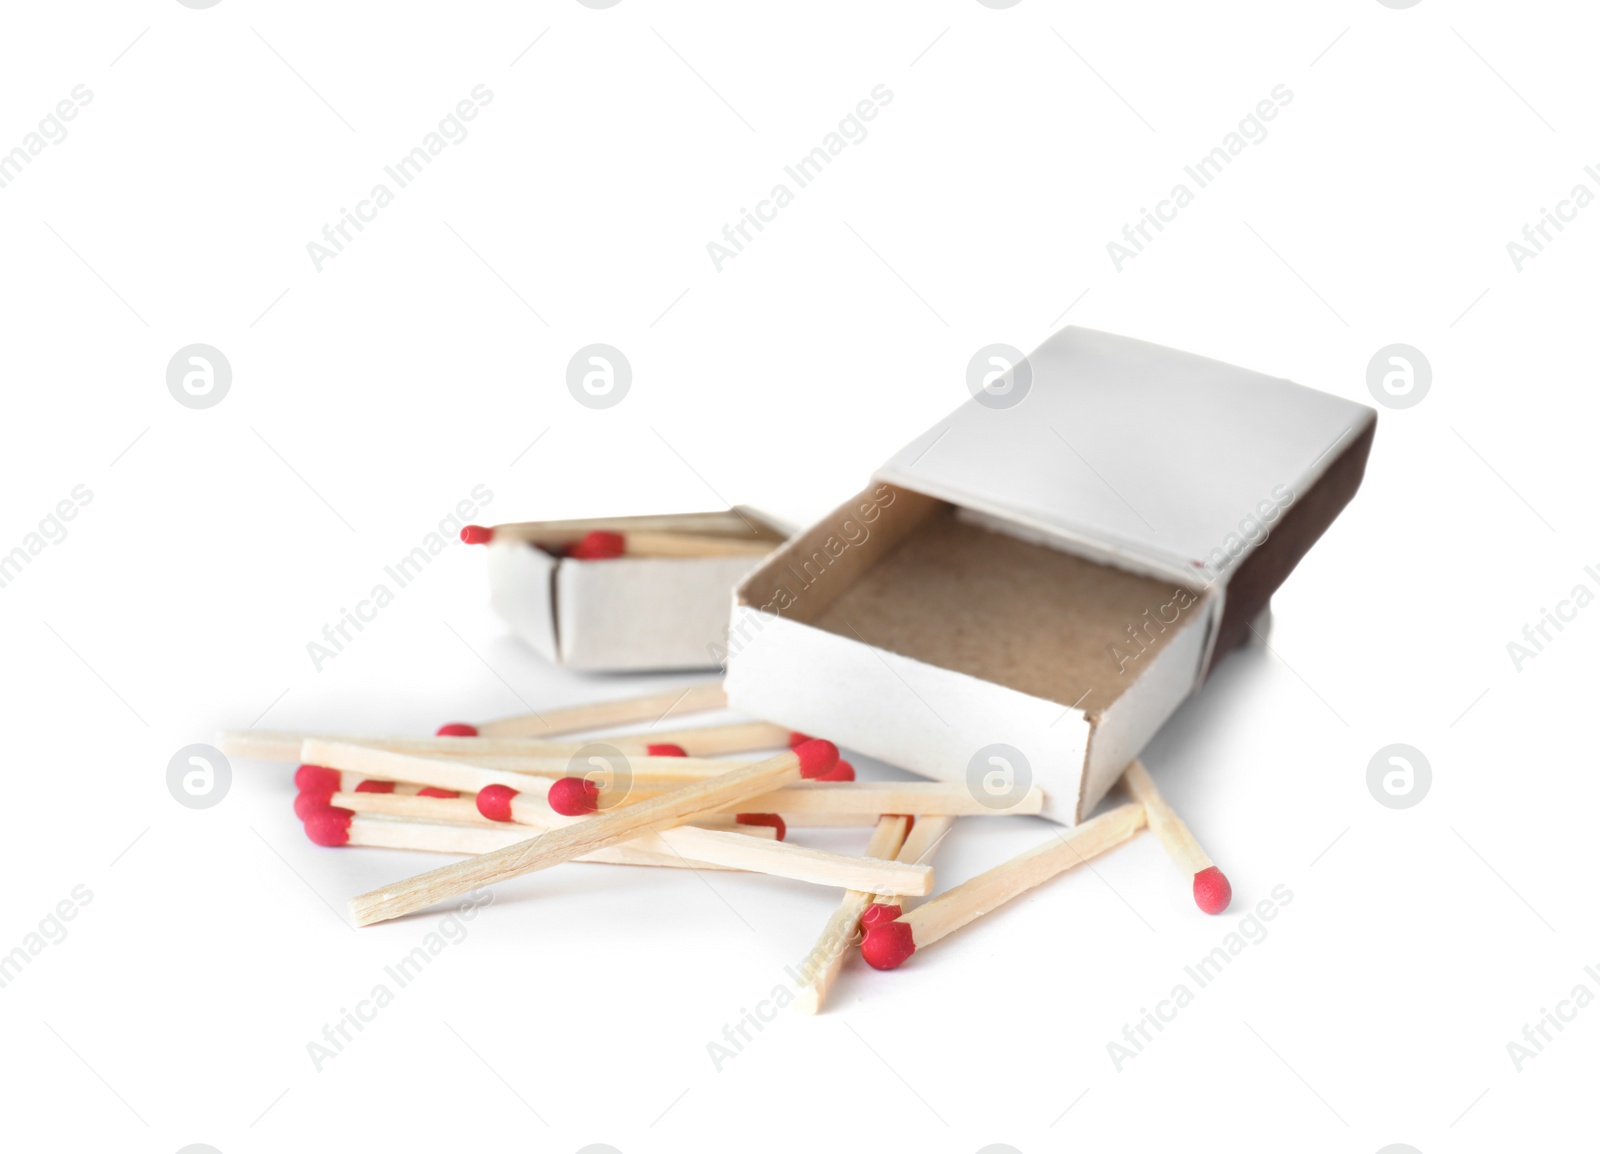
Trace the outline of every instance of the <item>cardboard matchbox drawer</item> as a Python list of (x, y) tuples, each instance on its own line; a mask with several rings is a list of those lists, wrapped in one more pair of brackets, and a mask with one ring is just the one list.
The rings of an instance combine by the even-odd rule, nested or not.
[[(646, 671), (719, 667), (724, 659), (731, 591), (761, 558), (748, 556), (621, 557), (607, 560), (581, 560), (559, 557), (527, 540), (495, 540), (488, 545), (491, 604), (523, 640), (553, 663), (585, 671)], [(777, 546), (786, 536), (780, 527), (746, 507), (719, 513), (614, 518), (606, 521), (545, 523), (555, 534), (588, 528), (632, 530), (706, 529), (718, 518), (733, 518), (742, 532)]]
[(1082, 820), (1218, 660), (1247, 637), (1274, 591), (1358, 489), (1377, 415), (1362, 405), (1200, 357), (1108, 334), (1069, 327), (1028, 357), (1021, 399), (1004, 408), (973, 399), (893, 457), (862, 491), (768, 557), (739, 584), (729, 631), (727, 693), (735, 709), (832, 740), (926, 776), (994, 789), (993, 773), (1026, 775), (1046, 792), (1046, 816), (1070, 825)]

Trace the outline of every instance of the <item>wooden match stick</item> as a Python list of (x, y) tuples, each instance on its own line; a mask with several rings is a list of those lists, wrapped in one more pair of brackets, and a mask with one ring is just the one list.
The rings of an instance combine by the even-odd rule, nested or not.
[(696, 816), (805, 778), (815, 778), (830, 771), (838, 760), (837, 749), (827, 741), (812, 741), (762, 762), (634, 804), (617, 808), (595, 818), (537, 836), (525, 842), (466, 861), (453, 864), (356, 897), (350, 904), (359, 925), (367, 925), (409, 913), (475, 888), (553, 866), (577, 856), (690, 820)]
[(766, 539), (640, 530), (627, 531), (595, 530), (564, 546), (552, 541), (533, 542), (549, 549), (565, 551), (561, 554), (570, 559), (588, 561), (628, 558), (641, 559), (676, 559), (702, 557), (764, 556), (777, 548), (779, 542)]
[[(908, 898), (921, 895), (880, 894), (865, 896), (869, 904), (855, 911), (848, 935), (840, 944), (840, 952), (797, 992), (795, 1006), (806, 1013), (817, 1013), (842, 966), (844, 944), (853, 939), (856, 930), (866, 931), (879, 921), (891, 921), (901, 916)], [(920, 814), (893, 856), (896, 861), (926, 866), (934, 851), (952, 827), (956, 817), (946, 815), (926, 816)], [(843, 925), (831, 922), (811, 956), (816, 956), (831, 932), (838, 932)], [(842, 921), (849, 918), (848, 896), (834, 917)]]
[[(732, 759), (719, 759), (625, 754), (626, 763), (622, 775), (648, 788), (652, 792), (660, 792), (686, 782), (702, 780), (754, 762), (756, 758)], [(593, 757), (588, 768), (574, 764), (573, 758), (527, 758), (503, 764), (518, 773), (551, 779), (579, 776), (592, 781), (597, 777), (608, 781), (616, 772), (605, 758)], [(484, 766), (483, 762), (474, 760), (466, 764)]]
[(385, 794), (416, 794), (424, 792), (431, 797), (455, 796), (458, 791), (425, 783), (399, 782), (387, 779), (375, 779), (357, 772), (345, 773), (322, 766), (303, 764), (294, 773), (294, 782), (299, 792), (327, 794), (340, 791)]
[(1184, 874), (1192, 878), (1192, 893), (1197, 906), (1207, 914), (1221, 914), (1231, 902), (1231, 884), (1202, 848), (1186, 825), (1167, 803), (1142, 763), (1136, 758), (1124, 770), (1124, 780), (1136, 801), (1144, 807), (1148, 823), (1170, 857)]
[(477, 736), (545, 738), (642, 722), (658, 722), (668, 715), (687, 715), (724, 709), (727, 705), (726, 695), (720, 681), (655, 694), (542, 711), (538, 713), (510, 717), (478, 724)]
[[(590, 743), (581, 741), (536, 741), (521, 739), (434, 736), (430, 737), (379, 735), (325, 735), (283, 731), (248, 730), (223, 732), (218, 735), (218, 746), (229, 757), (267, 761), (296, 762), (305, 740), (331, 741), (426, 756), (472, 760), (483, 757), (554, 757), (571, 756)], [(646, 742), (607, 737), (606, 742), (625, 753), (646, 753)]]
[(298, 761), (301, 748), (306, 740), (330, 741), (416, 755), (467, 761), (517, 770), (516, 759), (569, 757), (594, 744), (606, 744), (627, 755), (661, 756), (675, 748), (695, 758), (780, 748), (788, 744), (788, 730), (764, 722), (743, 723), (634, 734), (603, 735), (582, 740), (541, 740), (507, 737), (445, 736), (339, 736), (260, 730), (228, 731), (218, 735), (219, 748), (232, 758), (290, 762)]
[(805, 813), (803, 814), (776, 815), (788, 828), (807, 829), (819, 829), (874, 828), (880, 818), (876, 814), (823, 814)]
[[(526, 759), (527, 771), (493, 769), (478, 764), (436, 757), (424, 757), (339, 742), (308, 738), (299, 754), (305, 765), (360, 774), (368, 778), (474, 792), (492, 784), (507, 785), (521, 792), (547, 791), (553, 782), (571, 775), (571, 759)], [(625, 797), (636, 799), (654, 795), (683, 782), (706, 780), (753, 762), (745, 761), (724, 761), (627, 755), (627, 772), (634, 780), (613, 788), (610, 804), (619, 804)]]
[[(933, 878), (931, 868), (886, 860), (874, 860), (876, 855), (860, 858), (774, 841), (753, 840), (747, 834), (757, 830), (782, 835), (775, 826), (747, 825), (745, 834), (696, 826), (679, 825), (642, 835), (627, 843), (654, 851), (661, 845), (688, 858), (713, 862), (732, 868), (823, 885), (874, 891), (900, 884), (911, 886), (918, 895), (931, 892)], [(504, 787), (490, 787), (477, 796), (478, 811), (491, 819), (549, 829), (552, 813), (543, 802), (522, 798)], [(601, 818), (568, 819), (579, 825)]]
[(802, 789), (781, 789), (749, 800), (742, 808), (752, 812), (793, 813), (797, 815), (863, 813), (933, 815), (963, 816), (968, 815), (988, 816), (996, 814), (1029, 815), (1042, 813), (1044, 794), (1035, 786), (1005, 808), (995, 808), (974, 797), (966, 786), (939, 782), (815, 782)]
[[(817, 941), (797, 969), (803, 978), (797, 990), (794, 1005), (803, 1013), (816, 1014), (843, 964), (844, 955), (854, 941), (863, 913), (875, 899), (872, 892), (852, 888), (845, 892), (838, 907), (828, 919)], [(887, 815), (879, 818), (863, 855), (867, 859), (894, 859), (905, 838), (910, 821), (906, 816)]]
[(647, 515), (505, 523), (489, 527), (470, 525), (461, 530), (461, 539), (468, 544), (481, 544), (496, 540), (519, 540), (537, 543), (567, 544), (580, 539), (590, 531), (639, 530), (717, 535), (748, 538), (756, 534), (751, 522), (733, 509), (702, 513), (663, 515)]
[(358, 773), (345, 773), (314, 765), (301, 765), (293, 776), (298, 792), (294, 805), (295, 815), (303, 820), (309, 811), (326, 805), (329, 797), (342, 790), (355, 797), (406, 797), (414, 800), (419, 796), (425, 801), (460, 798), (460, 791), (419, 784), (370, 779)]
[[(505, 823), (482, 814), (476, 796), (469, 795), (449, 798), (391, 793), (351, 792), (301, 794), (307, 803), (302, 807), (297, 800), (297, 814), (304, 820), (303, 808), (307, 811), (329, 806), (363, 814), (393, 817), (426, 822), (450, 822), (501, 827)], [(705, 828), (727, 829), (756, 837), (777, 838), (776, 826), (741, 824), (734, 814), (705, 814), (696, 817), (696, 825)], [(538, 807), (532, 802), (524, 802), (526, 819), (519, 823), (544, 829), (557, 828), (578, 819), (564, 817), (547, 806)]]
[[(354, 814), (346, 809), (326, 807), (307, 816), (306, 831), (311, 840), (323, 846), (358, 846), (478, 856), (500, 851), (527, 841), (525, 829), (436, 822), (404, 821)], [(722, 870), (729, 867), (691, 860), (667, 850), (658, 852), (628, 844), (606, 847), (580, 856), (576, 861), (657, 867)]]
[[(1017, 798), (1009, 807), (997, 810), (988, 802), (975, 798), (965, 786), (936, 782), (880, 783), (846, 782), (811, 782), (802, 787), (781, 789), (716, 807), (716, 811), (794, 814), (802, 826), (806, 815), (877, 815), (887, 813), (946, 815), (1039, 814), (1045, 798), (1037, 786)], [(492, 785), (503, 785), (524, 794), (546, 795), (552, 787), (552, 777), (496, 769), (435, 757), (423, 757), (320, 739), (307, 739), (298, 754), (304, 763), (372, 779), (474, 793)], [(601, 787), (589, 791), (593, 809), (605, 810), (662, 796), (674, 789), (673, 774), (682, 765), (696, 767), (681, 780), (713, 780), (743, 766), (739, 763), (697, 762), (692, 759), (629, 757), (636, 779), (622, 788)], [(570, 761), (534, 761), (535, 766), (569, 768)], [(328, 782), (316, 787), (325, 793), (334, 791)]]
[(783, 727), (764, 722), (744, 722), (717, 726), (651, 731), (641, 734), (625, 734), (593, 737), (591, 741), (612, 744), (628, 742), (677, 745), (687, 757), (698, 758), (781, 748), (789, 744), (789, 731)]
[[(896, 860), (916, 864), (928, 864), (934, 852), (953, 826), (955, 817), (939, 815), (935, 816), (918, 816), (915, 824), (896, 856)], [(903, 915), (907, 898), (915, 895), (886, 894), (880, 897), (862, 913), (861, 926), (865, 931), (881, 921), (892, 921)]]
[(1128, 840), (1145, 824), (1145, 811), (1142, 805), (1127, 804), (1095, 817), (909, 911), (894, 921), (880, 921), (867, 930), (862, 942), (862, 955), (869, 964), (879, 969), (897, 968), (914, 952), (926, 947), (1043, 882)]
[(502, 784), (523, 791), (549, 788), (550, 779), (514, 771), (490, 769), (458, 761), (413, 755), (318, 739), (307, 739), (299, 754), (306, 765), (379, 779), (460, 791), (475, 794), (487, 785)]
[(622, 556), (666, 558), (705, 556), (763, 556), (773, 551), (780, 542), (764, 539), (641, 530), (634, 530), (622, 534)]
[[(849, 782), (815, 781), (799, 787), (784, 788), (736, 804), (739, 811), (797, 815), (797, 824), (804, 825), (804, 815), (847, 815), (918, 814), (954, 816), (1029, 815), (1041, 813), (1045, 796), (1036, 786), (1004, 808), (996, 808), (973, 795), (966, 786), (939, 782)], [(659, 782), (637, 780), (624, 788), (583, 787), (588, 804), (571, 812), (594, 812), (659, 796), (675, 787)], [(565, 791), (577, 782), (567, 777), (557, 784)], [(551, 789), (552, 800), (557, 800), (556, 787)]]

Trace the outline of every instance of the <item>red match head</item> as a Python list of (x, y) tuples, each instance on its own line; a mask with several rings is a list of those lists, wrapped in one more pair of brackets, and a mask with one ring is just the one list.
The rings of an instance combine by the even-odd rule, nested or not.
[(460, 531), (460, 540), (464, 543), (471, 545), (480, 544), (488, 544), (493, 538), (493, 529), (476, 525), (467, 525)]
[(620, 533), (602, 530), (595, 530), (586, 534), (568, 549), (567, 556), (575, 559), (586, 560), (614, 559), (623, 556), (626, 550), (625, 538)]
[(478, 735), (477, 727), (468, 723), (451, 722), (440, 726), (436, 732), (437, 736), (469, 737)]
[(585, 778), (565, 777), (553, 782), (546, 797), (552, 809), (565, 816), (580, 816), (594, 813), (598, 809), (599, 789), (593, 782)]
[(395, 783), (391, 781), (364, 779), (355, 786), (355, 792), (362, 792), (380, 794), (391, 794), (395, 792)]
[(494, 784), (485, 787), (476, 794), (476, 807), (482, 816), (492, 821), (511, 822), (511, 802), (517, 795), (517, 791), (505, 785)]
[(651, 756), (672, 757), (687, 757), (687, 752), (681, 745), (670, 743), (647, 744), (647, 754)]
[(864, 930), (870, 929), (877, 924), (891, 922), (899, 918), (903, 912), (902, 907), (897, 904), (874, 902), (868, 906), (861, 916), (860, 923)]
[(910, 923), (895, 920), (880, 922), (870, 927), (866, 932), (861, 945), (862, 957), (873, 967), (882, 970), (897, 968), (914, 953), (916, 948)]
[(812, 738), (794, 747), (793, 751), (799, 760), (801, 776), (807, 779), (817, 779), (833, 770), (839, 761), (837, 748), (832, 742)]
[(350, 826), (354, 816), (353, 812), (347, 809), (325, 806), (311, 812), (304, 820), (304, 827), (309, 838), (316, 844), (323, 846), (342, 846), (348, 843)]
[(736, 814), (736, 822), (743, 825), (762, 826), (769, 826), (775, 829), (777, 840), (782, 841), (786, 839), (786, 824), (780, 815), (776, 814), (752, 813)]
[(852, 765), (847, 761), (840, 759), (832, 770), (815, 779), (819, 781), (836, 782), (850, 782), (856, 780), (856, 775)]
[(431, 786), (419, 789), (418, 796), (425, 797), (453, 799), (461, 797), (459, 791), (451, 790)]
[(324, 767), (306, 764), (301, 764), (294, 775), (294, 784), (301, 792), (317, 792), (332, 793), (340, 790), (341, 776), (339, 771)]
[(333, 793), (328, 791), (302, 791), (297, 796), (294, 803), (294, 811), (297, 818), (303, 822), (313, 813), (329, 806)]
[(792, 749), (813, 739), (809, 735), (796, 731), (790, 731), (788, 741), (789, 747)]
[(1219, 868), (1213, 865), (1195, 874), (1193, 880), (1193, 895), (1197, 904), (1202, 911), (1213, 915), (1222, 913), (1230, 905), (1232, 894), (1231, 885)]

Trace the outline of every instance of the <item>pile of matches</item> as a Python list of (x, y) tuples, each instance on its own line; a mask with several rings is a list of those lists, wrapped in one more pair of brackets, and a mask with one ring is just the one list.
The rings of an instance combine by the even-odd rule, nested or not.
[[(935, 888), (930, 859), (958, 816), (1041, 813), (1044, 797), (1036, 787), (999, 811), (961, 784), (863, 782), (832, 744), (761, 722), (606, 736), (605, 729), (727, 707), (720, 683), (485, 723), (443, 725), (435, 737), (333, 738), (253, 731), (222, 735), (225, 753), (248, 758), (299, 762), (295, 811), (313, 842), (326, 846), (363, 846), (469, 855), (464, 859), (353, 898), (350, 908), (361, 926), (395, 918), (494, 883), (570, 861), (694, 869), (743, 870), (845, 890), (813, 953), (796, 1003), (812, 1013), (819, 1009), (845, 958), (837, 944), (857, 941), (867, 963), (881, 970), (896, 968), (917, 952), (1050, 878), (1113, 848), (1148, 824), (1192, 883), (1196, 903), (1207, 913), (1220, 913), (1231, 901), (1231, 886), (1163, 799), (1140, 762), (1131, 762), (1123, 779), (1134, 799), (1070, 829), (1054, 831), (1035, 847), (914, 907)], [(871, 826), (865, 853), (859, 858), (787, 842), (789, 828)], [(621, 757), (574, 774), (575, 757), (601, 743)], [(752, 753), (785, 747), (783, 752), (753, 760)]]

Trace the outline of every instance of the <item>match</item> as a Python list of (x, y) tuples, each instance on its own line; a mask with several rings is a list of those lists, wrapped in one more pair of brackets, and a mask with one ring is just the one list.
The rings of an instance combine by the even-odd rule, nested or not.
[[(607, 560), (627, 557), (652, 559), (715, 556), (763, 556), (772, 551), (776, 543), (766, 540), (641, 530), (628, 531), (592, 530), (565, 548), (560, 555), (577, 560)], [(562, 547), (535, 542), (553, 550)]]
[[(226, 755), (245, 759), (296, 762), (306, 740), (330, 741), (416, 755), (471, 761), (480, 764), (507, 762), (520, 758), (568, 758), (595, 744), (606, 744), (627, 755), (708, 757), (781, 748), (787, 744), (787, 729), (762, 722), (741, 723), (638, 734), (603, 735), (582, 740), (551, 741), (515, 737), (447, 736), (340, 736), (262, 730), (228, 731), (218, 735), (219, 746)], [(502, 768), (518, 768), (513, 763)]]
[[(296, 800), (297, 815), (304, 819), (303, 809), (309, 811), (324, 805), (351, 810), (356, 813), (430, 822), (454, 822), (470, 824), (503, 826), (503, 820), (486, 816), (479, 799), (489, 794), (492, 799), (499, 790), (517, 797), (521, 812), (518, 823), (546, 830), (568, 824), (571, 820), (503, 785), (491, 785), (477, 795), (453, 795), (449, 797), (418, 794), (379, 794), (367, 792), (303, 793)], [(734, 814), (702, 814), (694, 820), (700, 827), (736, 830), (756, 836), (773, 837), (781, 836), (775, 828), (760, 828), (750, 823), (741, 823)]]
[(577, 519), (506, 523), (494, 526), (467, 525), (461, 532), (462, 542), (469, 544), (486, 544), (495, 540), (566, 545), (578, 540), (590, 531), (645, 531), (712, 535), (722, 537), (751, 537), (754, 526), (735, 510), (720, 510), (705, 513), (629, 516), (600, 519)]
[(480, 723), (474, 736), (544, 738), (643, 722), (657, 723), (670, 714), (687, 715), (726, 709), (728, 700), (720, 681), (691, 686), (685, 689), (549, 710)]
[[(474, 792), (490, 784), (505, 784), (523, 792), (548, 789), (553, 781), (565, 778), (589, 782), (590, 777), (572, 778), (572, 759), (529, 759), (521, 763), (525, 768), (516, 770), (494, 769), (474, 763), (434, 757), (424, 757), (339, 742), (311, 738), (302, 745), (301, 759), (312, 765), (362, 774), (366, 777)], [(636, 798), (655, 794), (677, 784), (710, 779), (754, 761), (721, 761), (641, 755), (628, 757), (625, 773), (633, 779), (620, 785), (606, 784), (614, 796)], [(592, 772), (610, 778), (612, 767), (601, 759)]]
[(923, 949), (1041, 883), (1130, 839), (1146, 822), (1144, 806), (1129, 803), (1087, 821), (1026, 852), (963, 883), (891, 921), (879, 921), (866, 931), (861, 948), (864, 959), (875, 968), (885, 970), (900, 967), (916, 950)]
[[(1003, 808), (996, 808), (973, 795), (966, 786), (939, 782), (838, 782), (823, 776), (803, 786), (780, 789), (736, 803), (738, 810), (793, 815), (802, 826), (807, 815), (840, 816), (902, 814), (957, 816), (985, 816), (997, 814), (1034, 815), (1041, 813), (1045, 796), (1035, 787)], [(631, 788), (613, 791), (585, 779), (568, 778), (551, 785), (549, 799), (556, 811), (575, 816), (663, 795), (663, 786), (647, 782), (635, 782)]]
[(431, 757), (424, 757), (332, 741), (309, 739), (302, 744), (301, 757), (306, 764), (375, 779), (474, 793), (491, 784), (503, 784), (519, 790), (548, 788), (549, 778), (507, 770), (490, 769), (463, 762)]
[[(524, 829), (421, 821), (402, 821), (356, 814), (347, 809), (327, 807), (311, 812), (304, 821), (307, 836), (321, 846), (353, 846), (477, 856), (511, 848), (528, 840)], [(573, 859), (582, 862), (658, 867), (720, 870), (728, 867), (688, 859), (670, 851), (654, 852), (628, 844), (600, 848)]]
[(1124, 780), (1136, 801), (1144, 808), (1148, 824), (1172, 860), (1185, 875), (1192, 878), (1192, 893), (1197, 906), (1207, 914), (1220, 914), (1228, 908), (1232, 895), (1231, 884), (1202, 848), (1186, 825), (1167, 803), (1142, 763), (1135, 758), (1124, 770)]
[(616, 745), (626, 750), (624, 743), (672, 744), (678, 747), (684, 756), (700, 758), (783, 748), (787, 743), (787, 731), (783, 727), (764, 722), (743, 722), (717, 726), (655, 731), (644, 734), (603, 735), (591, 738), (584, 744), (601, 743)]
[[(816, 1014), (843, 965), (844, 955), (854, 941), (863, 913), (874, 901), (874, 892), (852, 889), (844, 894), (838, 907), (828, 919), (816, 943), (797, 969), (803, 978), (796, 992), (795, 1005), (802, 1013)], [(863, 855), (867, 859), (896, 859), (912, 820), (906, 816), (886, 815), (878, 820)]]
[[(780, 842), (778, 827), (746, 822), (747, 830), (739, 833), (683, 824), (642, 834), (627, 844), (654, 851), (659, 845), (688, 858), (716, 863), (725, 867), (823, 885), (875, 891), (901, 884), (913, 887), (912, 893), (925, 894), (931, 891), (934, 876), (928, 867), (878, 859), (878, 854), (860, 858)], [(493, 820), (547, 828), (548, 810), (522, 799), (506, 787), (490, 787), (480, 793), (476, 803), (481, 814)], [(571, 830), (603, 819), (592, 818), (564, 827)], [(771, 841), (750, 836), (758, 832), (778, 835)]]
[(305, 793), (358, 792), (384, 794), (401, 793), (440, 797), (456, 796), (458, 792), (430, 785), (381, 779), (372, 779), (358, 773), (345, 773), (320, 765), (302, 764), (297, 769), (293, 779), (297, 789)]
[[(896, 860), (925, 865), (953, 826), (954, 817), (941, 816), (919, 816), (896, 856)], [(863, 912), (861, 924), (864, 931), (881, 921), (894, 921), (904, 913), (905, 899), (915, 895), (885, 894)]]
[(749, 766), (559, 829), (492, 853), (437, 869), (389, 887), (359, 895), (350, 904), (360, 926), (407, 914), (475, 888), (553, 866), (574, 857), (691, 819), (694, 815), (739, 802), (784, 785), (819, 776), (831, 770), (839, 758), (837, 750), (830, 742), (814, 741)]
[[(807, 1014), (817, 1014), (842, 966), (844, 950), (855, 938), (857, 931), (865, 932), (879, 921), (891, 921), (901, 916), (904, 905), (911, 895), (882, 893), (878, 895), (860, 895), (868, 899), (863, 908), (855, 909), (848, 935), (838, 941), (838, 953), (827, 960), (797, 992), (795, 1006)], [(937, 847), (953, 826), (955, 817), (946, 815), (930, 816), (920, 815), (914, 818), (902, 818), (908, 826), (900, 846), (893, 854), (894, 860), (917, 865), (926, 865)], [(850, 919), (851, 895), (847, 894), (846, 899), (826, 928), (811, 957), (816, 957), (832, 934), (840, 932), (843, 921)]]

